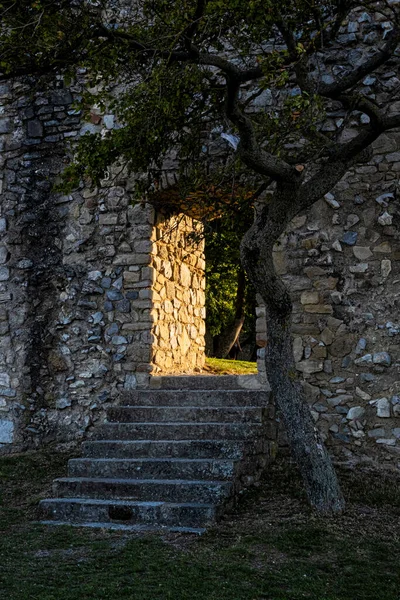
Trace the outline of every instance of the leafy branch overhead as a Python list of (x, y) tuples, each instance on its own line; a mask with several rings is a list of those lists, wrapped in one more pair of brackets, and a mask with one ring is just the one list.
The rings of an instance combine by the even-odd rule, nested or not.
[[(48, 78), (62, 71), (66, 81), (76, 78), (76, 69), (84, 70), (89, 84), (81, 102), (84, 109), (99, 102), (115, 113), (121, 126), (105, 137), (86, 135), (77, 152), (77, 160), (66, 173), (71, 187), (85, 174), (98, 182), (109, 164), (121, 157), (135, 173), (150, 173), (151, 185), (162, 169), (165, 157), (174, 151), (181, 181), (192, 176), (195, 171), (210, 175), (210, 162), (215, 163), (215, 153), (221, 149), (221, 162), (225, 160), (221, 147), (220, 131), (233, 132), (240, 140), (237, 155), (241, 168), (249, 169), (261, 179), (286, 180), (302, 186), (301, 204), (308, 204), (316, 178), (326, 180), (326, 192), (338, 174), (332, 174), (332, 162), (343, 173), (354, 160), (364, 160), (363, 153), (382, 132), (400, 125), (400, 115), (391, 115), (364, 92), (363, 79), (389, 61), (398, 62), (395, 53), (400, 37), (398, 6), (387, 8), (392, 29), (364, 53), (363, 60), (353, 69), (335, 73), (326, 66), (335, 44), (340, 50), (340, 28), (358, 2), (340, 0), (324, 2), (285, 0), (279, 3), (257, 0), (247, 3), (236, 0), (195, 1), (143, 0), (135, 3), (113, 2), (72, 2), (60, 0), (21, 0), (17, 3), (3, 0), (0, 7), (2, 19), (0, 41), (2, 80), (25, 74)], [(362, 112), (369, 120), (355, 138), (343, 143), (346, 137), (324, 132), (325, 114), (334, 106), (345, 107), (349, 125), (355, 114)], [(377, 3), (365, 2), (365, 10)]]

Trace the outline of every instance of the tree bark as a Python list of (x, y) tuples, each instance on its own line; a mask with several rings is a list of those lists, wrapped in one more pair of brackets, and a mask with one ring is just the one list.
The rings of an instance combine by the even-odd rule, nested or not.
[[(266, 207), (256, 217), (254, 224), (244, 237), (241, 247), (242, 262), (254, 287), (261, 296), (265, 304), (268, 336), (265, 357), (267, 374), (274, 402), (281, 414), (287, 434), (291, 452), (303, 478), (310, 503), (321, 513), (338, 513), (344, 510), (345, 502), (331, 460), (312, 418), (310, 410), (305, 398), (302, 385), (297, 376), (293, 354), (291, 328), (292, 304), (289, 293), (282, 281), (275, 272), (272, 255), (273, 244), (292, 216), (286, 211), (281, 214), (279, 227), (276, 218), (277, 212)], [(293, 203), (293, 196), (286, 201)]]
[(235, 314), (233, 322), (222, 332), (217, 337), (215, 347), (215, 356), (218, 358), (225, 358), (229, 353), (239, 336), (245, 320), (244, 308), (246, 285), (245, 272), (243, 268), (240, 268), (238, 274), (237, 290), (235, 304)]

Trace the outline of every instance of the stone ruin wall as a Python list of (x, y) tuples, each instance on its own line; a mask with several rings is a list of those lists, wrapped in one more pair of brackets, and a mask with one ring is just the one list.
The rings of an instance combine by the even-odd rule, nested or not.
[[(204, 315), (204, 249), (188, 248), (184, 232), (193, 228), (192, 222), (181, 216), (176, 253), (172, 244), (176, 232), (166, 239), (160, 234), (166, 221), (162, 217), (155, 228), (156, 213), (150, 205), (133, 204), (131, 183), (118, 167), (113, 168), (100, 190), (84, 187), (69, 195), (53, 194), (51, 187), (66, 161), (66, 141), (88, 132), (113, 128), (113, 115), (100, 116), (94, 111), (91, 123), (84, 123), (72, 104), (74, 95), (80, 92), (79, 83), (69, 90), (58, 88), (16, 100), (19, 84), (0, 86), (0, 167), (1, 171), (0, 260), (0, 453), (30, 447), (54, 440), (79, 440), (103, 417), (106, 407), (124, 390), (147, 386), (151, 371), (166, 371), (170, 362), (167, 354), (161, 359), (165, 340), (154, 322), (162, 310), (167, 322), (165, 306), (153, 304), (153, 293), (163, 298), (176, 285), (171, 300), (176, 311), (180, 302), (192, 304), (193, 312), (179, 327), (187, 327), (192, 347), (180, 361), (180, 367), (189, 370), (202, 366), (204, 345), (201, 320)], [(156, 251), (179, 271), (180, 282), (155, 280)], [(184, 291), (184, 285), (196, 281), (199, 286), (198, 291)], [(160, 364), (154, 365), (153, 354)]]
[[(191, 222), (187, 219), (173, 231), (168, 217), (156, 215), (149, 205), (132, 205), (132, 189), (128, 178), (111, 168), (110, 177), (98, 191), (84, 188), (68, 196), (52, 195), (50, 186), (65, 165), (66, 142), (88, 131), (106, 131), (115, 127), (114, 117), (93, 110), (90, 123), (83, 123), (71, 102), (81, 89), (79, 81), (69, 91), (60, 87), (15, 101), (13, 87), (0, 84), (0, 194), (0, 453), (55, 440), (79, 440), (104, 416), (104, 409), (124, 390), (146, 386), (150, 373), (174, 370), (177, 360), (182, 370), (196, 370), (202, 366), (204, 295), (202, 247), (195, 250), (186, 247)], [(382, 464), (397, 464), (400, 450), (399, 301), (400, 265), (398, 176), (400, 169), (400, 132), (381, 137), (375, 145), (375, 159), (349, 173), (338, 186), (307, 215), (299, 215), (275, 249), (275, 263), (294, 294), (294, 344), (298, 370), (302, 374), (315, 420), (333, 451), (343, 460), (378, 457)], [(388, 28), (383, 14), (371, 17), (361, 9), (343, 30), (341, 57), (354, 68), (362, 58), (362, 40), (373, 41), (377, 30)], [(398, 73), (387, 69), (363, 83), (378, 100), (391, 93), (393, 111), (399, 111)], [(190, 337), (190, 350), (177, 357), (175, 337)], [(262, 307), (258, 308), (258, 341), (265, 343), (265, 320)], [(332, 112), (326, 131), (339, 129), (344, 115)], [(258, 100), (269, 106), (275, 101), (268, 89)], [(192, 289), (185, 293), (183, 281), (190, 281)]]
[[(348, 173), (339, 184), (307, 213), (298, 215), (274, 249), (275, 266), (292, 292), (293, 303), (293, 345), (298, 372), (302, 377), (314, 419), (329, 447), (340, 460), (379, 460), (380, 464), (400, 466), (400, 130), (380, 136), (374, 145), (374, 156), (368, 164), (358, 166)], [(391, 29), (384, 7), (377, 5), (377, 11), (369, 13), (362, 7), (354, 11), (349, 21), (340, 31), (340, 48), (333, 49), (335, 57), (331, 74), (329, 64), (324, 67), (323, 82), (329, 83), (346, 69), (356, 68), (366, 58), (363, 43), (372, 44)], [(364, 92), (376, 103), (389, 103), (389, 116), (400, 112), (400, 80), (396, 63), (389, 62), (383, 69), (363, 79)], [(341, 128), (347, 113), (333, 105), (323, 130), (341, 136)], [(257, 334), (258, 344), (262, 347), (268, 342), (263, 305), (258, 308)], [(348, 135), (355, 136), (359, 127), (369, 122), (367, 116), (360, 113), (353, 117)], [(259, 353), (259, 368), (263, 371), (262, 348)], [(389, 5), (399, 7), (399, 0), (390, 0)], [(282, 431), (281, 442), (285, 445), (285, 437)]]
[[(400, 171), (400, 131), (380, 138), (375, 145), (375, 156), (369, 164), (355, 168), (322, 200), (307, 214), (301, 214), (295, 218), (287, 232), (275, 247), (274, 258), (277, 270), (291, 290), (294, 303), (293, 318), (293, 342), (297, 368), (302, 377), (314, 419), (328, 444), (341, 460), (377, 458), (384, 464), (400, 465), (400, 201), (398, 180)], [(265, 320), (265, 307), (257, 308), (257, 337), (259, 346), (264, 346), (268, 339)]]
[(152, 256), (152, 265), (154, 272), (154, 281), (152, 294), (154, 322), (153, 333), (155, 340), (153, 346), (154, 374), (178, 372), (182, 373), (199, 372), (203, 368), (205, 360), (205, 271), (204, 240), (199, 241), (196, 236), (201, 236), (201, 225), (191, 217), (183, 215), (168, 217), (158, 214), (154, 230), (156, 251)]

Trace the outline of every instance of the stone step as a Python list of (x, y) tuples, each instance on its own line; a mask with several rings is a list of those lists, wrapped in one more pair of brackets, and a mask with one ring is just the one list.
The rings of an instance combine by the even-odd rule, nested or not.
[(150, 389), (124, 392), (120, 404), (107, 409), (108, 422), (94, 429), (92, 438), (83, 444), (84, 457), (70, 460), (68, 467), (69, 476), (54, 482), (55, 499), (41, 501), (40, 506), (45, 523), (92, 527), (102, 527), (124, 531), (158, 531), (166, 528), (170, 531), (201, 533), (229, 506), (233, 504), (239, 491), (257, 480), (268, 462), (270, 447), (269, 439), (275, 439), (275, 424), (270, 420), (269, 391), (255, 376), (165, 376), (152, 378)]
[(268, 386), (260, 382), (258, 377), (255, 373), (254, 375), (200, 375), (154, 376), (150, 378), (150, 389), (177, 390), (240, 390), (244, 389), (253, 390), (261, 390), (268, 391)]
[(254, 439), (259, 436), (265, 435), (266, 426), (259, 424), (235, 423), (164, 423), (151, 423), (132, 424), (128, 423), (105, 423), (94, 431), (94, 439), (113, 440), (186, 440), (210, 439), (221, 440), (227, 439), (236, 440)]
[(161, 422), (178, 423), (195, 422), (200, 423), (204, 422), (211, 423), (225, 422), (234, 423), (261, 423), (263, 418), (263, 408), (251, 407), (197, 407), (189, 406), (185, 407), (143, 406), (131, 407), (133, 406), (116, 406), (108, 409), (107, 416), (109, 422), (130, 423), (138, 423)]
[(146, 389), (148, 390), (137, 390), (125, 392), (121, 395), (122, 400), (120, 405), (127, 406), (177, 406), (182, 407), (187, 406), (220, 407), (231, 406), (229, 407), (241, 406), (264, 407), (268, 405), (269, 397), (269, 392), (264, 390), (253, 391), (245, 390), (161, 390)]
[(102, 500), (78, 498), (55, 498), (41, 501), (39, 506), (41, 517), (45, 520), (51, 521), (66, 522), (70, 524), (85, 524), (90, 523), (136, 525), (173, 528), (179, 523), (181, 528), (203, 528), (215, 521), (216, 515), (216, 507), (212, 504), (152, 502), (136, 502), (124, 500)]
[(233, 483), (222, 481), (193, 480), (139, 479), (140, 480), (124, 479), (89, 478), (70, 478), (56, 479), (54, 483), (54, 493), (56, 497), (69, 498), (111, 499), (181, 503), (218, 504), (226, 499), (233, 490)]
[(243, 441), (239, 440), (205, 440), (121, 440), (97, 440), (85, 442), (83, 446), (83, 456), (89, 458), (160, 458), (164, 457), (177, 458), (204, 458), (227, 459), (241, 459), (244, 455), (267, 454), (269, 443), (263, 439)]
[(83, 459), (79, 458), (70, 460), (68, 464), (68, 473), (69, 477), (124, 479), (185, 479), (208, 480), (219, 480), (223, 481), (231, 479), (235, 475), (237, 468), (237, 461), (227, 460), (185, 459), (174, 459), (168, 458), (148, 459)]
[(96, 522), (86, 522), (76, 523), (65, 521), (41, 520), (40, 525), (57, 526), (82, 527), (96, 529), (105, 529), (139, 534), (142, 533), (164, 533), (166, 528), (168, 532), (176, 533), (193, 534), (200, 535), (206, 532), (206, 528), (194, 528), (175, 526), (170, 526), (166, 527), (162, 526), (144, 525), (128, 525), (116, 523)]

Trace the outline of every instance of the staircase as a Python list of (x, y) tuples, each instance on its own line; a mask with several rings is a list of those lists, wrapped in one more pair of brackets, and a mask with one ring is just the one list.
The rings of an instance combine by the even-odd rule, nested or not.
[(83, 458), (73, 459), (68, 462), (68, 477), (54, 481), (54, 498), (41, 501), (40, 508), (44, 524), (64, 524), (140, 531), (164, 528), (174, 531), (201, 533), (219, 517), (232, 504), (240, 491), (258, 480), (268, 461), (270, 444), (269, 440), (274, 437), (275, 425), (268, 417), (268, 390), (259, 384), (256, 376), (200, 376), (153, 376), (149, 389), (123, 393), (120, 404), (109, 409), (106, 423), (98, 428), (91, 439), (83, 444)]

